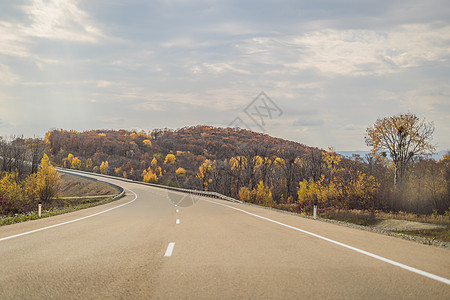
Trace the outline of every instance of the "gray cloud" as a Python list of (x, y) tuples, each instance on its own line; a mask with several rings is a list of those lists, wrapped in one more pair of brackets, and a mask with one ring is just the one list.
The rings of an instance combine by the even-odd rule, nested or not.
[(298, 127), (302, 126), (309, 127), (318, 126), (322, 126), (324, 123), (324, 121), (320, 119), (314, 118), (305, 117), (305, 118), (300, 117), (300, 118), (296, 120), (293, 122), (293, 126), (298, 126)]

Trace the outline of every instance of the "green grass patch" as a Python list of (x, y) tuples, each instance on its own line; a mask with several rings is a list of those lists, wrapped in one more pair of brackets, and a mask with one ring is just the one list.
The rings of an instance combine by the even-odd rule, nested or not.
[[(75, 211), (109, 203), (120, 199), (120, 197), (115, 199), (111, 198), (95, 199), (91, 198), (87, 198), (64, 200), (54, 200), (51, 204), (51, 208), (43, 211), (40, 218), (44, 218), (67, 213)], [(3, 217), (5, 218), (0, 219), (0, 226), (13, 224), (31, 220), (40, 219), (35, 211), (33, 214), (29, 215), (24, 214), (17, 216)]]

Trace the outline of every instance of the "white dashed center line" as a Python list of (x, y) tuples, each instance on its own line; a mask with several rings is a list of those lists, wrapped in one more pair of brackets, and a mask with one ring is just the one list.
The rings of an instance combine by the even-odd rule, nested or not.
[(169, 244), (166, 251), (164, 255), (165, 257), (169, 257), (171, 256), (174, 249), (175, 243), (176, 242), (173, 242), (169, 243)]

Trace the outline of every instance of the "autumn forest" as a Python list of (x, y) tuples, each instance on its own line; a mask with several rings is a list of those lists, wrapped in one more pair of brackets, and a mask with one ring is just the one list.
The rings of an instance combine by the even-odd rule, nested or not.
[[(450, 156), (446, 155), (439, 162), (422, 155), (411, 156), (405, 163), (400, 184), (398, 176), (398, 163), (383, 152), (375, 152), (365, 157), (355, 156), (348, 158), (340, 156), (331, 148), (324, 150), (250, 131), (236, 128), (220, 128), (208, 126), (194, 126), (176, 130), (158, 129), (147, 132), (120, 130), (95, 130), (82, 132), (61, 130), (47, 132), (44, 140), (17, 138), (0, 140), (0, 164), (2, 173), (0, 194), (1, 214), (9, 214), (29, 209), (37, 201), (46, 201), (57, 193), (45, 183), (51, 165), (99, 173), (141, 181), (193, 189), (213, 191), (248, 202), (303, 213), (311, 212), (312, 205), (317, 204), (321, 210), (332, 209), (356, 209), (368, 211), (402, 211), (424, 214), (436, 213), (443, 214), (450, 208)], [(366, 140), (374, 136), (376, 124), (368, 130)], [(58, 181), (55, 176), (49, 179), (56, 188)]]

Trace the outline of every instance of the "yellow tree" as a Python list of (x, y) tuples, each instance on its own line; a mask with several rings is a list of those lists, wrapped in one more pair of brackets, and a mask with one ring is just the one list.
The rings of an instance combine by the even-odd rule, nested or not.
[(257, 204), (269, 207), (271, 207), (275, 204), (273, 200), (271, 190), (268, 186), (264, 186), (263, 182), (261, 181), (260, 181), (257, 186), (256, 193), (256, 198)]
[(331, 176), (330, 181), (333, 182), (335, 175), (336, 172), (338, 168), (339, 162), (340, 164), (341, 159), (340, 155), (336, 153), (333, 147), (329, 147), (329, 151), (328, 152), (326, 151), (322, 153), (322, 158), (323, 160), (326, 164)]
[(249, 182), (246, 182), (245, 170), (247, 169), (247, 158), (244, 156), (237, 156), (229, 159), (229, 163), (231, 171), (236, 180), (235, 181), (235, 188), (238, 192), (241, 186), (247, 186)]
[(158, 163), (157, 159), (155, 158), (157, 157), (153, 157), (152, 162), (151, 160), (151, 165), (152, 167), (156, 167)]
[(403, 182), (405, 178), (407, 166), (414, 156), (421, 155), (425, 155), (435, 151), (435, 147), (430, 143), (434, 131), (434, 127), (433, 123), (429, 123), (424, 120), (421, 121), (417, 116), (411, 113), (401, 114), (377, 120), (373, 125), (366, 129), (365, 141), (367, 145), (372, 147), (372, 154), (379, 156), (385, 154), (387, 150), (392, 160), (394, 168), (394, 185)]
[[(19, 177), (17, 172), (9, 173), (5, 172), (1, 178), (0, 176), (0, 214), (6, 214), (15, 213), (19, 212), (21, 207), (24, 196), (23, 189), (20, 183)], [(30, 177), (34, 176), (33, 173)]]
[(47, 155), (45, 153), (42, 159), (40, 169), (36, 175), (36, 191), (40, 201), (44, 203), (49, 202), (53, 198), (57, 197), (59, 193), (60, 183), (60, 178), (56, 171), (51, 164)]
[(327, 165), (327, 166), (330, 170), (334, 170), (339, 164), (341, 160), (341, 159), (340, 155), (336, 153), (333, 147), (329, 147), (329, 151), (327, 152), (322, 152), (323, 160)]
[(168, 153), (165, 159), (164, 164), (174, 164), (176, 160), (176, 159), (175, 155), (169, 153), (169, 155)]
[(186, 175), (186, 171), (185, 169), (180, 167), (180, 169), (179, 167), (176, 171), (176, 175), (182, 177), (184, 177)]
[(298, 196), (298, 202), (301, 204), (317, 204), (321, 199), (321, 189), (320, 182), (316, 182), (311, 178), (308, 180), (304, 179), (304, 180), (299, 182), (299, 186), (297, 190)]
[(103, 161), (101, 164), (100, 169), (100, 173), (103, 174), (107, 174), (109, 168), (109, 164), (108, 161)]
[(74, 157), (70, 152), (67, 157), (63, 159), (63, 164), (64, 168), (72, 167), (71, 166), (72, 162)]
[(81, 165), (81, 161), (78, 157), (74, 157), (72, 160), (71, 167), (73, 169), (80, 169)]
[(273, 200), (271, 190), (268, 186), (264, 186), (263, 182), (259, 181), (257, 185), (256, 189), (250, 190), (249, 188), (245, 187), (241, 187), (239, 190), (239, 199), (242, 201), (254, 203), (260, 205), (271, 207), (272, 207), (276, 204)]
[(92, 168), (93, 164), (92, 160), (90, 157), (86, 162), (85, 166), (86, 170), (90, 170)]
[(122, 167), (118, 167), (120, 168), (115, 168), (114, 173), (117, 175), (115, 176), (119, 176), (119, 177), (123, 174), (123, 170)]
[(199, 168), (199, 172), (197, 175), (197, 177), (201, 180), (202, 186), (203, 189), (206, 190), (209, 182), (208, 178), (213, 170), (214, 170), (214, 166), (210, 159), (206, 159)]
[(369, 208), (370, 212), (374, 212), (375, 206), (376, 194), (380, 185), (372, 175), (367, 175), (359, 171), (358, 172), (356, 180), (352, 181), (352, 185), (351, 192), (357, 198), (360, 203), (361, 201), (365, 208)]
[(143, 171), (141, 175), (143, 177), (143, 181), (148, 183), (149, 182), (156, 183), (158, 179), (158, 176), (154, 173), (152, 172), (151, 167), (148, 167), (148, 169)]

